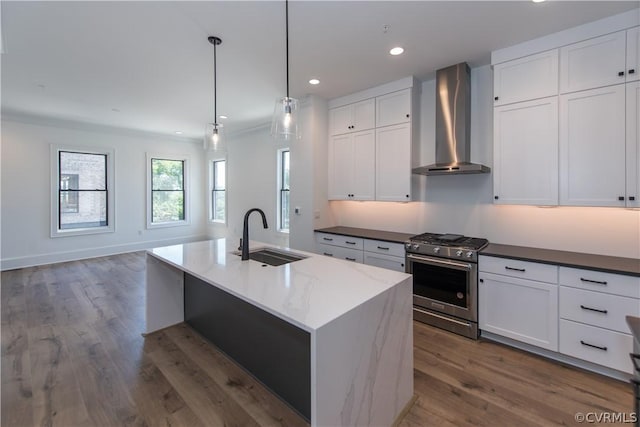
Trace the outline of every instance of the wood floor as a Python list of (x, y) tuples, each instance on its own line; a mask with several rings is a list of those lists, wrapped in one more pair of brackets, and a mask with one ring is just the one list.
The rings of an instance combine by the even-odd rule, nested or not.
[[(181, 324), (143, 338), (144, 318), (144, 252), (2, 272), (1, 285), (1, 423), (2, 427), (19, 426), (288, 426), (307, 425), (301, 418), (187, 326)], [(632, 390), (628, 384), (565, 366), (494, 343), (470, 340), (414, 322), (416, 402), (401, 422), (400, 426), (529, 426), (578, 425), (574, 420), (575, 412), (630, 412), (633, 407)]]

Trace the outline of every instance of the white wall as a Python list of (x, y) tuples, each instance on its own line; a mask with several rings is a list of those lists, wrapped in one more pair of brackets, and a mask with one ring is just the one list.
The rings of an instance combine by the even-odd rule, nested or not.
[(275, 142), (270, 134), (270, 126), (266, 125), (235, 135), (229, 135), (225, 142), (226, 153), (208, 155), (209, 159), (226, 157), (227, 163), (227, 224), (208, 224), (208, 233), (209, 237), (226, 237), (238, 239), (242, 236), (244, 215), (250, 208), (260, 208), (265, 212), (269, 228), (264, 230), (259, 213), (252, 213), (250, 219), (249, 236), (251, 240), (288, 247), (289, 235), (277, 231), (277, 154), (278, 150), (287, 146)]
[[(302, 139), (288, 143), (274, 141), (270, 134), (270, 124), (227, 137), (224, 152), (209, 155), (209, 159), (227, 158), (227, 192), (228, 216), (226, 225), (209, 223), (208, 230), (209, 237), (225, 237), (239, 239), (242, 234), (244, 216), (247, 210), (256, 207), (265, 211), (269, 228), (264, 230), (259, 214), (253, 213), (250, 218), (249, 236), (251, 240), (309, 251), (313, 251), (313, 229), (331, 225), (326, 192), (327, 182), (327, 105), (325, 100), (314, 96), (308, 96), (301, 100), (300, 117)], [(277, 177), (277, 151), (285, 146), (290, 149), (291, 168), (290, 173), (290, 233), (277, 232), (277, 200), (278, 196)], [(300, 207), (300, 215), (294, 213), (295, 207)]]
[[(200, 144), (187, 140), (179, 140), (100, 127), (24, 117), (18, 118), (4, 116), (2, 120), (1, 171), (1, 257), (2, 269), (7, 269), (123, 252), (206, 238), (205, 219), (203, 152)], [(50, 238), (50, 204), (51, 194), (50, 171), (50, 144), (59, 144), (77, 147), (113, 147), (115, 151), (115, 233)], [(190, 170), (191, 196), (190, 200), (191, 224), (185, 226), (146, 230), (146, 152), (157, 154), (190, 155)]]
[[(477, 175), (433, 176), (420, 177), (419, 201), (410, 203), (356, 202), (331, 202), (330, 206), (335, 217), (334, 225), (339, 225), (414, 233), (431, 232), (451, 232), (486, 238), (495, 243), (509, 244), (635, 258), (640, 258), (640, 210), (616, 208), (598, 208), (566, 207), (544, 208), (529, 206), (493, 206), (492, 174)], [(471, 157), (474, 162), (492, 166), (493, 125), (492, 72), (489, 66), (472, 69)], [(423, 82), (421, 105), (421, 150), (419, 154), (422, 164), (434, 163), (435, 158), (435, 80)]]
[[(327, 197), (327, 174), (328, 170), (327, 159), (328, 110), (327, 101), (315, 96), (308, 96), (303, 101), (301, 110), (302, 138), (291, 146), (291, 188), (290, 239), (289, 244), (291, 248), (313, 252), (315, 248), (313, 229), (322, 228), (333, 223)], [(300, 214), (294, 214), (295, 207), (300, 208)]]

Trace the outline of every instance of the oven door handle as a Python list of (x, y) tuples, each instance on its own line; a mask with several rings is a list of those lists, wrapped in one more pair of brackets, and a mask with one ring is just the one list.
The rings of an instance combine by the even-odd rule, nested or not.
[(408, 260), (430, 264), (434, 265), (438, 265), (446, 267), (452, 267), (467, 270), (472, 270), (473, 266), (468, 263), (455, 262), (457, 261), (444, 260), (430, 257), (417, 256), (412, 254), (407, 254), (406, 256)]

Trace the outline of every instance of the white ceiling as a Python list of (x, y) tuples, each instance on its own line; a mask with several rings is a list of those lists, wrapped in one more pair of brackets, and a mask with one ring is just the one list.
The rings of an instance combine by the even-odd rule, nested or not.
[[(224, 41), (218, 48), (218, 113), (230, 116), (224, 123), (229, 133), (269, 122), (275, 99), (285, 94), (284, 1), (245, 1), (79, 1), (61, 2), (1, 1), (2, 41), (5, 53), (1, 57), (2, 113), (29, 114), (172, 135), (181, 130), (184, 137), (201, 138), (206, 123), (213, 121), (213, 47), (206, 38), (214, 34)], [(291, 95), (297, 98), (309, 93), (330, 99), (411, 75), (422, 79), (433, 78), (434, 70), (466, 60), (472, 67), (489, 63), (490, 51), (638, 7), (638, 1), (549, 1), (537, 4), (527, 1), (294, 1), (289, 4)], [(404, 55), (391, 57), (387, 51), (396, 44), (405, 47)], [(322, 80), (317, 87), (307, 83), (312, 76)]]

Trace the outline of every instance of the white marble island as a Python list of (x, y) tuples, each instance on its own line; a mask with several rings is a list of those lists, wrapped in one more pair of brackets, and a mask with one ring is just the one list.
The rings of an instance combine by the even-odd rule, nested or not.
[[(187, 320), (197, 331), (200, 324), (214, 331), (212, 341), (229, 354), (311, 421), (312, 426), (392, 425), (413, 396), (412, 294), (410, 275), (298, 251), (308, 258), (280, 266), (266, 266), (254, 260), (243, 261), (234, 253), (238, 242), (220, 239), (152, 249), (147, 252), (147, 333)], [(234, 357), (235, 346), (246, 346), (248, 341), (253, 353), (261, 355), (268, 366), (258, 366), (264, 361)], [(260, 378), (264, 368), (268, 373), (281, 372), (273, 387), (269, 378)], [(267, 345), (259, 342), (274, 331), (276, 339)], [(259, 332), (252, 338), (251, 318)], [(240, 337), (234, 328), (243, 328)], [(230, 343), (232, 350), (225, 350), (226, 343)], [(267, 246), (256, 243), (251, 248)], [(217, 333), (223, 333), (218, 343)], [(202, 307), (210, 307), (205, 314)]]

